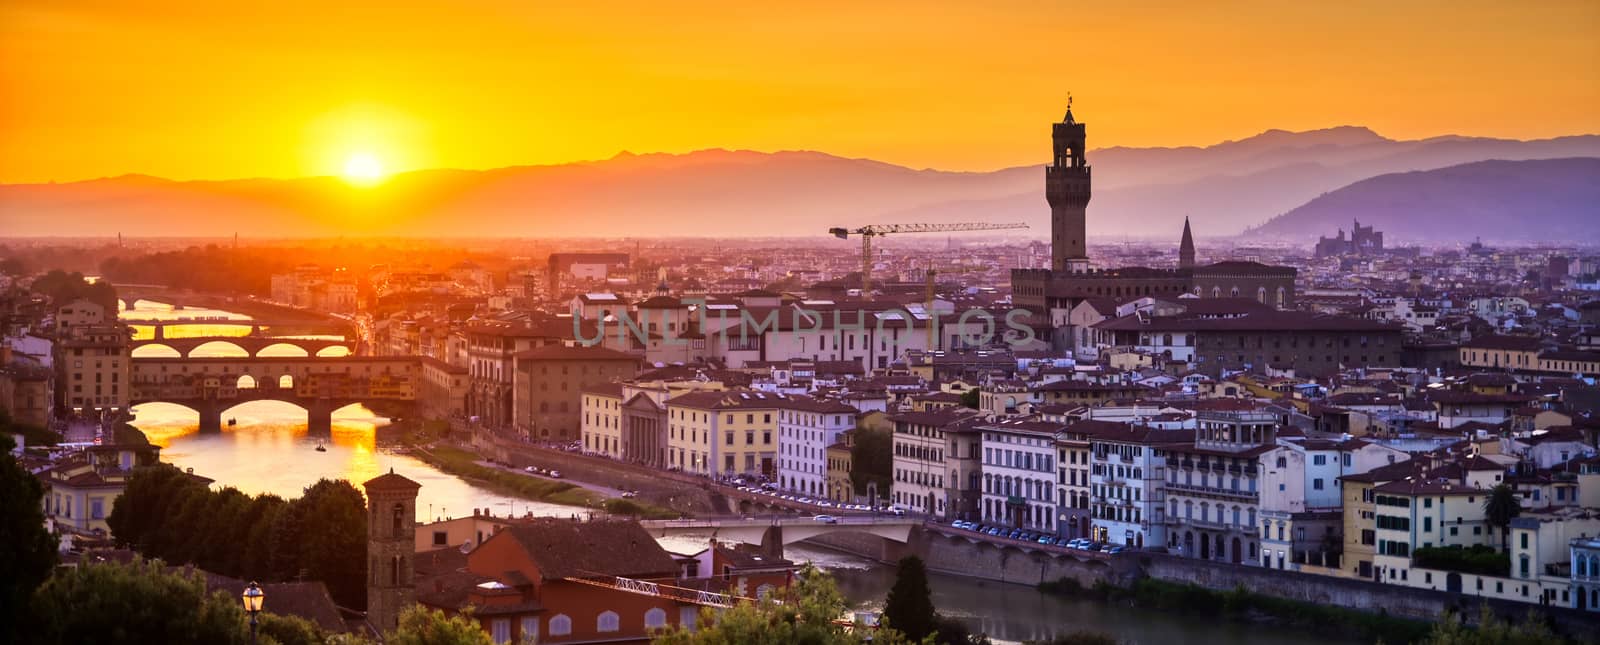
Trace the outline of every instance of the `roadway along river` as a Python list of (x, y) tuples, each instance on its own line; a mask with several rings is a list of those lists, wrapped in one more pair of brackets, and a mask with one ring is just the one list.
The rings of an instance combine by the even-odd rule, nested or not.
[[(298, 496), (303, 488), (322, 478), (343, 478), (358, 484), (391, 469), (422, 484), (417, 511), (422, 519), (464, 515), (474, 508), (488, 508), (498, 515), (527, 513), (544, 516), (568, 516), (584, 509), (506, 497), (484, 490), (411, 457), (387, 451), (375, 443), (374, 428), (387, 422), (357, 405), (336, 412), (330, 439), (322, 442), (308, 434), (303, 410), (288, 403), (264, 401), (241, 405), (224, 413), (238, 422), (216, 434), (199, 435), (196, 413), (180, 406), (160, 404), (138, 405), (136, 425), (162, 448), (162, 459), (216, 480), (215, 487), (231, 486), (250, 494), (269, 492), (288, 498)], [(1111, 632), (1124, 642), (1137, 645), (1176, 645), (1222, 643), (1246, 645), (1287, 645), (1308, 642), (1337, 642), (1303, 632), (1189, 616), (1178, 616), (1044, 594), (1031, 588), (936, 575), (930, 580), (938, 610), (965, 620), (976, 632), (987, 633), (998, 642), (1018, 642), (1083, 629)], [(797, 561), (811, 561), (834, 573), (846, 597), (859, 609), (879, 610), (893, 580), (893, 571), (869, 561), (803, 545), (791, 545), (785, 555)], [(141, 302), (136, 314), (144, 319), (164, 315), (248, 317), (211, 310), (171, 311)], [(705, 547), (706, 539), (680, 536), (662, 539), (663, 546), (676, 552), (691, 553)], [(318, 442), (325, 444), (326, 452), (314, 451)]]

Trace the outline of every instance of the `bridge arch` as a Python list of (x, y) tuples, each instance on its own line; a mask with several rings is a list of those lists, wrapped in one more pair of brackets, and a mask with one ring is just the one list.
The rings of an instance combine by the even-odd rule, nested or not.
[(129, 355), (133, 358), (182, 358), (185, 356), (179, 350), (169, 345), (160, 343), (150, 343), (135, 346)]
[(189, 351), (187, 357), (192, 358), (198, 358), (202, 357), (245, 358), (251, 357), (249, 351), (238, 344), (227, 340), (218, 339), (209, 341), (196, 346)]
[(344, 345), (330, 345), (318, 350), (314, 355), (318, 357), (343, 357), (351, 355), (351, 349)]
[(290, 341), (284, 341), (275, 343), (262, 347), (255, 352), (254, 356), (265, 358), (293, 358), (308, 357), (312, 354), (307, 348)]

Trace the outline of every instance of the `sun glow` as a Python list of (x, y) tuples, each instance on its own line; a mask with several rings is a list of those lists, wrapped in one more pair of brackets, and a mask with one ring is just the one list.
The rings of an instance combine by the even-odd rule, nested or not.
[(377, 157), (369, 153), (356, 153), (347, 158), (343, 170), (344, 178), (351, 183), (359, 185), (371, 185), (379, 182), (385, 177), (382, 164)]

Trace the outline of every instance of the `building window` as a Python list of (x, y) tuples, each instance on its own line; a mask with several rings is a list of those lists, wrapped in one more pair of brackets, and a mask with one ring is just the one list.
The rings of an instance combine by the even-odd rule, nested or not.
[(538, 639), (538, 618), (535, 616), (526, 616), (521, 618), (520, 623), (520, 627), (519, 642), (526, 643), (535, 643)]
[(491, 635), (493, 642), (497, 645), (501, 645), (510, 642), (510, 619), (499, 618), (491, 621)]
[(645, 613), (644, 618), (644, 624), (647, 629), (666, 627), (666, 613), (663, 609), (657, 608), (652, 608)]
[(549, 631), (551, 636), (562, 636), (571, 634), (571, 619), (565, 615), (558, 615), (551, 618), (549, 622)]
[(617, 613), (610, 611), (600, 613), (597, 619), (597, 631), (602, 633), (619, 631), (619, 617)]

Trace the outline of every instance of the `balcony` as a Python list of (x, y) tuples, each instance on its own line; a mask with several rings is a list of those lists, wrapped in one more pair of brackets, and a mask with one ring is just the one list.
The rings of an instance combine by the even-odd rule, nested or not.
[(1168, 516), (1163, 522), (1168, 526), (1237, 532), (1247, 535), (1257, 535), (1259, 528), (1253, 525), (1228, 523), (1190, 518), (1174, 517)]
[(1207, 486), (1171, 482), (1167, 482), (1163, 484), (1168, 491), (1207, 496), (1218, 497), (1236, 500), (1256, 500), (1258, 496), (1258, 491), (1224, 489)]

